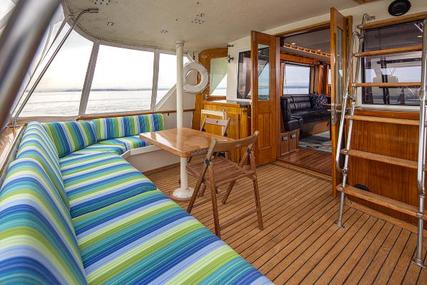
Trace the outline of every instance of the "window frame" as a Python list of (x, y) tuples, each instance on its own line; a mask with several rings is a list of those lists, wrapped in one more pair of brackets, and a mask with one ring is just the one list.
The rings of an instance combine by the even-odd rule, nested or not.
[[(419, 111), (419, 106), (407, 105), (378, 104), (368, 104), (363, 102), (363, 97), (364, 93), (363, 88), (358, 88), (356, 95), (356, 106), (361, 108), (370, 110), (401, 111), (407, 111), (411, 112), (414, 111)], [(401, 25), (403, 24), (420, 21), (417, 19), (412, 19), (408, 21), (407, 19), (401, 19), (401, 21), (393, 22), (378, 26), (373, 25), (373, 26), (366, 29), (368, 31), (374, 29), (378, 29)], [(365, 79), (366, 72), (365, 63), (366, 59), (362, 57), (361, 62), (361, 69), (359, 75), (358, 82), (364, 82), (366, 78)], [(362, 51), (365, 50), (363, 46)], [(353, 64), (356, 66), (356, 63)], [(398, 55), (399, 53), (395, 53)], [(421, 80), (421, 73), (420, 78)]]
[[(84, 79), (79, 103), (78, 116), (91, 115), (101, 115), (97, 113), (91, 114), (86, 113), (91, 89), (96, 69), (100, 46), (102, 45), (112, 47), (139, 51), (152, 52), (154, 56), (153, 63), (152, 93), (151, 98), (150, 108), (145, 110), (138, 110), (126, 112), (110, 112), (105, 114), (112, 114), (116, 113), (118, 114), (135, 113), (135, 111), (148, 112), (153, 112), (160, 109), (168, 99), (176, 90), (176, 84), (173, 85), (159, 102), (157, 102), (157, 95), (159, 79), (160, 66), (160, 54), (176, 55), (176, 51), (140, 46), (133, 46), (109, 42), (102, 40), (96, 39), (84, 33), (76, 26), (73, 30), (75, 32), (92, 43), (92, 47)], [(52, 117), (65, 119), (66, 118), (74, 118), (77, 116), (48, 116), (26, 117), (22, 117), (20, 113), (15, 119), (21, 121), (26, 121), (30, 118), (31, 119), (43, 118), (43, 120)], [(184, 55), (188, 60), (190, 62), (194, 62), (189, 53), (185, 53)], [(63, 20), (71, 26), (73, 25), (71, 18), (66, 18)], [(63, 40), (62, 38), (58, 38), (57, 41)]]

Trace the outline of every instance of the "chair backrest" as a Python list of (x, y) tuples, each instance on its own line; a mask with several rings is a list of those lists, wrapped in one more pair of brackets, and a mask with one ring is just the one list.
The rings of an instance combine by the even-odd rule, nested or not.
[(206, 157), (209, 161), (213, 158), (215, 153), (225, 152), (228, 153), (234, 150), (239, 149), (246, 148), (246, 151), (241, 160), (240, 165), (244, 164), (248, 158), (251, 160), (251, 164), (255, 162), (254, 150), (254, 146), (258, 138), (259, 131), (255, 131), (254, 134), (248, 137), (236, 140), (223, 142), (215, 139), (212, 140), (209, 150)]
[[(200, 131), (206, 131), (205, 127), (209, 125), (212, 126), (216, 126), (221, 127), (221, 136), (226, 136), (228, 127), (229, 127), (230, 119), (228, 118), (226, 113), (222, 111), (203, 110), (201, 111), (202, 119), (202, 123), (200, 129)], [(209, 115), (211, 115), (216, 117), (220, 117), (220, 119), (207, 117)], [(204, 118), (202, 117), (205, 116)]]

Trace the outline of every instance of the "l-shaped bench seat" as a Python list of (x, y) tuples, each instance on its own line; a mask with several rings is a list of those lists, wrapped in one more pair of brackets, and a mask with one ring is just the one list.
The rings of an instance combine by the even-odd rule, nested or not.
[(136, 136), (140, 132), (163, 129), (164, 125), (162, 114), (75, 122), (42, 124), (34, 122), (28, 124), (19, 146), (15, 160), (9, 165), (6, 177), (0, 191), (0, 284), (232, 284), (270, 284), (271, 282), (199, 222), (166, 196), (147, 178), (119, 155), (128, 150), (146, 145)]

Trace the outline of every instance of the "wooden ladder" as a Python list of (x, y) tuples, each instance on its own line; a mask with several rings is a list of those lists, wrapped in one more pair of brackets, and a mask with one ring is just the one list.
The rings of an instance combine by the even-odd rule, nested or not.
[[(344, 207), (346, 195), (353, 197), (406, 214), (413, 217), (417, 218), (418, 223), (417, 230), (417, 248), (414, 261), (419, 267), (424, 267), (422, 252), (424, 220), (427, 220), (427, 216), (424, 212), (426, 157), (426, 99), (427, 93), (426, 89), (427, 79), (427, 28), (427, 20), (424, 20), (423, 41), (423, 45), (419, 45), (397, 48), (363, 52), (362, 50), (364, 37), (364, 32), (363, 28), (354, 34), (359, 44), (358, 52), (350, 56), (346, 93), (344, 94), (341, 109), (341, 118), (339, 128), (336, 157), (336, 163), (337, 167), (342, 173), (342, 184), (336, 188), (340, 193), (340, 198), (339, 215), (337, 223), (339, 227), (343, 227), (343, 221)], [(417, 170), (417, 181), (419, 201), (418, 207), (374, 193), (348, 185), (349, 157), (356, 157), (368, 160), (380, 162), (416, 170)], [(354, 121), (360, 121), (413, 126), (419, 126), (419, 138), (418, 161), (409, 160), (375, 153), (351, 149), (351, 143)], [(420, 87), (420, 120), (415, 120), (355, 115), (356, 101), (355, 94), (357, 94), (357, 89), (362, 87), (377, 87), (381, 88), (400, 87)], [(384, 55), (422, 50), (422, 78), (421, 82), (376, 83), (356, 83), (351, 84), (351, 95), (350, 92), (350, 78), (353, 74), (353, 83), (359, 79), (359, 73), (361, 69), (361, 57)], [(348, 124), (348, 128), (345, 148), (342, 148), (342, 142), (344, 137), (346, 120)], [(353, 57), (357, 60), (355, 73), (352, 71), (353, 61)]]

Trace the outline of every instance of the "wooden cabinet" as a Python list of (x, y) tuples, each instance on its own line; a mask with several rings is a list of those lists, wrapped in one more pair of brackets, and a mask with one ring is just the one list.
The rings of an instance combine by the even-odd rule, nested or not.
[(297, 130), (291, 131), (289, 132), (281, 133), (280, 138), (280, 155), (282, 156), (298, 149), (299, 141), (300, 131), (299, 129)]
[[(250, 114), (250, 104), (242, 103), (234, 101), (221, 100), (219, 101), (204, 101), (203, 105), (203, 109), (208, 110), (225, 112), (230, 120), (229, 127), (227, 131), (227, 137), (235, 139), (244, 138), (250, 135), (250, 119), (248, 114)], [(212, 126), (206, 129), (206, 131), (212, 133), (217, 134), (221, 134), (221, 131), (219, 127)], [(236, 153), (232, 155), (232, 160), (236, 161), (240, 160), (241, 154)], [(203, 117), (199, 119), (202, 121), (204, 119)]]

